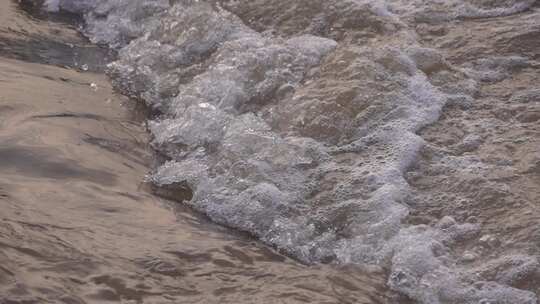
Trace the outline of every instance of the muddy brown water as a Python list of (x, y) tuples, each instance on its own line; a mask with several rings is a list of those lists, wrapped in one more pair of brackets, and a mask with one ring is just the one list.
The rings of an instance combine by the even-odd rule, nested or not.
[(384, 303), (400, 301), (386, 291), (384, 270), (359, 268), (354, 266), (303, 265), (246, 236), (213, 224), (176, 203), (164, 200), (151, 194), (143, 182), (154, 156), (147, 146), (148, 138), (143, 122), (144, 115), (133, 102), (115, 92), (102, 72), (103, 66), (114, 54), (103, 48), (90, 44), (78, 34), (72, 16), (33, 15), (26, 2), (0, 0), (0, 303), (302, 303)]

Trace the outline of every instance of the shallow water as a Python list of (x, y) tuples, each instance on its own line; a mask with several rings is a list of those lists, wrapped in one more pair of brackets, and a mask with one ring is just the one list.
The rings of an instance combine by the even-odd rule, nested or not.
[[(363, 294), (371, 301), (406, 303), (387, 291), (392, 290), (421, 304), (537, 303), (540, 273), (539, 262), (538, 152), (539, 142), (538, 60), (539, 10), (535, 0), (416, 0), (412, 1), (328, 0), (267, 1), (127, 0), (48, 0), (43, 8), (56, 13), (49, 16), (64, 23), (73, 17), (65, 12), (84, 14), (84, 25), (79, 29), (94, 43), (112, 48), (115, 52), (100, 47), (85, 53), (86, 45), (73, 45), (73, 56), (58, 56), (58, 52), (41, 51), (44, 46), (55, 46), (36, 38), (39, 52), (22, 52), (17, 43), (8, 44), (18, 57), (54, 57), (51, 63), (98, 71), (103, 62), (90, 54), (118, 53), (117, 59), (105, 68), (116, 90), (143, 102), (149, 109), (148, 132), (151, 147), (159, 153), (146, 180), (153, 191), (201, 212), (214, 222), (242, 231), (309, 265), (324, 263), (341, 266), (309, 266), (306, 271), (331, 271), (341, 280), (352, 272), (363, 277), (378, 295)], [(19, 153), (25, 160), (3, 165), (8, 170), (19, 167), (21, 174), (33, 174), (27, 162), (35, 163), (36, 172), (52, 171), (80, 177), (72, 165), (59, 167), (59, 158), (48, 157), (42, 164), (21, 145), (5, 150), (8, 159)], [(31, 116), (40, 121), (81, 121), (98, 124), (108, 121), (103, 113), (58, 110)], [(141, 164), (130, 145), (90, 133), (82, 141)], [(272, 291), (263, 298), (276, 300), (283, 287), (265, 284)], [(350, 298), (337, 297), (337, 302), (362, 301), (362, 296), (356, 293)], [(101, 183), (118, 186), (123, 177)], [(233, 294), (244, 298), (250, 293), (243, 290)], [(326, 302), (317, 296), (306, 301)], [(100, 184), (93, 176), (85, 181)], [(84, 168), (100, 171), (98, 165)], [(345, 282), (345, 289), (356, 290)]]
[[(306, 263), (371, 265), (388, 269), (388, 287), (421, 303), (536, 303), (538, 291), (538, 214), (537, 177), (521, 170), (528, 162), (537, 163), (538, 135), (536, 128), (538, 105), (534, 81), (537, 71), (538, 2), (531, 0), (366, 1), (362, 0), (234, 1), (157, 0), (105, 1), (48, 0), (48, 9), (83, 13), (86, 23), (84, 32), (93, 42), (106, 44), (119, 51), (118, 58), (107, 70), (118, 90), (144, 101), (154, 114), (148, 124), (153, 146), (163, 156), (149, 180), (157, 187), (223, 225), (245, 231)], [(504, 135), (505, 128), (526, 136), (510, 145)], [(510, 151), (520, 151), (526, 164), (497, 149), (503, 144)], [(511, 100), (523, 100), (527, 105), (511, 105)], [(451, 117), (449, 126), (443, 123), (446, 114)], [(505, 82), (505, 92), (495, 89)], [(448, 138), (448, 142), (438, 142), (436, 138)], [(423, 133), (433, 127), (433, 134)]]
[(320, 265), (307, 266), (280, 254), (245, 235), (216, 225), (177, 204), (155, 197), (143, 181), (154, 159), (144, 125), (145, 111), (137, 108), (136, 103), (114, 92), (107, 78), (100, 72), (109, 52), (91, 44), (77, 33), (70, 16), (31, 15), (32, 7), (22, 7), (16, 2), (1, 0), (0, 6), (0, 160), (0, 303), (302, 303), (384, 303), (394, 296), (386, 291), (384, 270), (374, 267)]

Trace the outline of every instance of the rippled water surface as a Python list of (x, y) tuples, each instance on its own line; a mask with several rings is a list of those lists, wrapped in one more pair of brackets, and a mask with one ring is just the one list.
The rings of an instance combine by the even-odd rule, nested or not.
[[(15, 3), (6, 2), (5, 18), (12, 20), (3, 32), (1, 52), (5, 58), (6, 87), (34, 83), (43, 101), (48, 91), (52, 102), (36, 104), (29, 89), (21, 110), (16, 106), (23, 89), (6, 90), (6, 138), (10, 144), (0, 150), (0, 168), (10, 176), (5, 202), (29, 204), (26, 213), (39, 211), (27, 196), (9, 194), (9, 188), (47, 180), (58, 187), (60, 181), (71, 186), (33, 197), (48, 197), (52, 206), (39, 205), (69, 228), (80, 221), (92, 232), (81, 235), (75, 247), (95, 260), (79, 286), (90, 299), (157, 301), (247, 302), (388, 303), (538, 303), (540, 272), (538, 258), (540, 252), (539, 107), (540, 9), (536, 0), (372, 0), (207, 0), (48, 0), (42, 3), (28, 1), (20, 3), (25, 10), (15, 11)], [(43, 251), (6, 243), (13, 261), (23, 253)], [(125, 116), (138, 104), (147, 107), (140, 119)], [(27, 235), (23, 224), (9, 224), (6, 231)], [(136, 102), (115, 94), (100, 73), (104, 69), (115, 89)], [(176, 207), (151, 195), (148, 190), (179, 203)], [(62, 86), (61, 92), (50, 89), (42, 78)], [(17, 267), (5, 270), (8, 278), (18, 275)], [(260, 244), (258, 240), (295, 260), (293, 261)], [(100, 258), (108, 262), (105, 273), (98, 267)], [(118, 266), (125, 275), (106, 273)], [(13, 173), (30, 181), (15, 183)], [(177, 209), (187, 207), (201, 216)], [(60, 203), (67, 212), (56, 212)], [(234, 229), (234, 233), (210, 222)], [(79, 36), (77, 28), (92, 44)], [(83, 288), (104, 288), (91, 292)]]
[(280, 254), (245, 235), (217, 226), (174, 203), (163, 200), (151, 194), (142, 182), (151, 165), (154, 156), (147, 146), (148, 136), (143, 125), (144, 112), (134, 107), (135, 103), (113, 92), (107, 78), (98, 72), (110, 51), (91, 45), (77, 33), (69, 15), (30, 15), (31, 8), (14, 2), (2, 0), (0, 8), (0, 234), (0, 303), (287, 303), (383, 303), (387, 297), (382, 270), (357, 267), (305, 266)]

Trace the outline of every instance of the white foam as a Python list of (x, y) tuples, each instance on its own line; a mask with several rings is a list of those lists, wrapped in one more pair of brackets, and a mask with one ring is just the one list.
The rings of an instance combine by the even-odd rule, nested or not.
[[(86, 32), (94, 40), (120, 49), (118, 61), (110, 65), (110, 72), (117, 87), (145, 102), (160, 114), (148, 124), (153, 137), (152, 145), (170, 160), (160, 165), (149, 179), (159, 186), (185, 182), (192, 188), (194, 196), (188, 204), (217, 222), (245, 231), (307, 262), (333, 260), (339, 263), (367, 263), (391, 267), (389, 286), (422, 303), (483, 303), (487, 301), (521, 304), (537, 303), (532, 293), (505, 286), (503, 282), (482, 283), (465, 269), (459, 267), (451, 252), (452, 243), (461, 238), (473, 238), (479, 227), (445, 218), (436, 226), (418, 226), (406, 227), (403, 223), (409, 212), (406, 200), (410, 193), (404, 174), (417, 158), (425, 142), (415, 133), (421, 128), (437, 120), (444, 105), (450, 100), (471, 100), (477, 83), (470, 79), (442, 81), (445, 85), (437, 87), (432, 79), (447, 79), (453, 71), (438, 51), (419, 46), (412, 33), (405, 30), (383, 48), (366, 46), (351, 51), (352, 63), (333, 77), (350, 73), (361, 87), (353, 98), (331, 96), (350, 79), (307, 79), (309, 75), (325, 74), (318, 68), (339, 46), (337, 41), (305, 34), (284, 38), (255, 32), (232, 14), (207, 2), (193, 0), (163, 1), (125, 0), (84, 2), (63, 0), (59, 2), (49, 1), (51, 9), (61, 8), (85, 13), (88, 24)], [(389, 19), (392, 25), (406, 23), (396, 19), (429, 15), (439, 21), (461, 17), (500, 15), (526, 8), (530, 1), (517, 1), (514, 6), (474, 9), (465, 1), (393, 1), (385, 3), (369, 1), (335, 2), (335, 10), (352, 7), (378, 22)], [(513, 58), (502, 64), (480, 63), (480, 72), (516, 68), (521, 61)], [(482, 82), (485, 76), (469, 74)], [(435, 11), (445, 7), (444, 16)]]

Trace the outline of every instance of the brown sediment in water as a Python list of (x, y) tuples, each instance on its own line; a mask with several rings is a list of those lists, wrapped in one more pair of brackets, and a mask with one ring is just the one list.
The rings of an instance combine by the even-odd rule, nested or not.
[(322, 265), (310, 267), (300, 264), (246, 237), (210, 223), (203, 218), (151, 194), (141, 184), (154, 156), (146, 145), (148, 138), (141, 115), (130, 100), (115, 93), (104, 74), (81, 71), (77, 68), (88, 62), (90, 70), (100, 71), (107, 52), (86, 42), (74, 28), (40, 19), (35, 19), (19, 10), (16, 2), (2, 1), (0, 7), (0, 195), (0, 303), (307, 303), (388, 303), (382, 270)]

